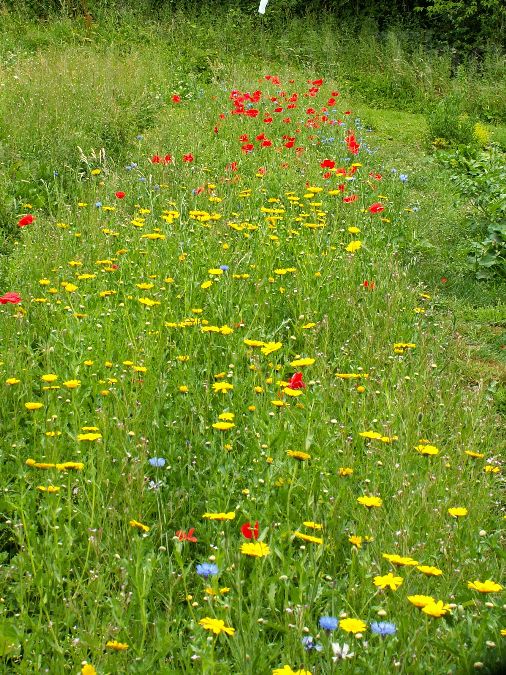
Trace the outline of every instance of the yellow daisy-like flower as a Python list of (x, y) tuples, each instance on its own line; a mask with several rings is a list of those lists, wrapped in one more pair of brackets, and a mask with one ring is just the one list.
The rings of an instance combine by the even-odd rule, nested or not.
[(297, 359), (291, 362), (290, 366), (295, 368), (297, 367), (310, 366), (314, 364), (316, 359), (308, 357), (307, 358), (303, 358)]
[(61, 488), (56, 486), (50, 485), (46, 487), (46, 486), (39, 485), (36, 489), (41, 492), (44, 492), (50, 494), (55, 494), (59, 492)]
[(151, 307), (162, 304), (158, 301), (156, 301), (149, 298), (139, 298), (138, 301), (142, 304), (148, 307)]
[(340, 467), (338, 471), (338, 475), (342, 477), (345, 477), (353, 474), (354, 470), (352, 468), (348, 467)]
[(367, 431), (363, 432), (359, 432), (359, 436), (360, 436), (367, 439), (374, 440), (379, 440), (382, 438), (382, 434), (372, 431)]
[(403, 581), (402, 577), (395, 576), (391, 573), (386, 574), (388, 575), (374, 577), (374, 585), (382, 589), (389, 588), (394, 591), (402, 585)]
[(129, 525), (134, 528), (138, 529), (143, 532), (149, 532), (150, 528), (150, 527), (138, 521), (134, 520), (129, 520)]
[(489, 580), (482, 582), (476, 580), (473, 582), (468, 582), (468, 588), (479, 591), (481, 593), (493, 593), (502, 591), (503, 587), (499, 584), (493, 581)]
[(105, 647), (116, 651), (125, 651), (128, 649), (129, 645), (126, 643), (122, 643), (115, 640), (111, 640), (106, 643)]
[(349, 243), (346, 247), (346, 251), (353, 254), (354, 253), (359, 250), (362, 246), (362, 242), (359, 240), (354, 240)]
[(269, 546), (262, 542), (249, 542), (241, 544), (241, 553), (242, 553), (248, 556), (255, 557), (264, 557), (270, 554), (270, 550)]
[(98, 433), (82, 433), (77, 435), (77, 440), (80, 441), (90, 441), (90, 442), (94, 441), (99, 440), (102, 438), (102, 434), (97, 432)]
[(223, 430), (221, 431), (229, 430), (235, 427), (235, 424), (231, 422), (220, 421), (213, 424), (212, 423), (212, 427), (218, 430)]
[(302, 395), (303, 391), (299, 389), (298, 390), (290, 388), (291, 387), (285, 387), (282, 391), (286, 396), (293, 397), (298, 397)]
[(442, 570), (438, 568), (431, 566), (419, 565), (418, 564), (417, 569), (418, 570), (425, 574), (429, 576), (439, 576), (443, 574)]
[(39, 409), (43, 407), (43, 404), (38, 402), (28, 402), (24, 404), (26, 409), (30, 411), (34, 411)]
[(234, 385), (228, 382), (216, 382), (211, 385), (213, 386), (212, 387), (214, 392), (221, 392), (225, 393), (233, 389)]
[(324, 527), (320, 524), (316, 523), (312, 521), (304, 521), (303, 524), (306, 527), (316, 530), (322, 530), (323, 528)]
[(369, 375), (368, 373), (336, 373), (336, 377), (340, 379), (359, 379), (363, 378), (366, 379), (370, 376)]
[(73, 389), (77, 388), (81, 385), (81, 381), (76, 379), (72, 379), (74, 380), (70, 380), (63, 383), (64, 386), (69, 389)]
[(473, 451), (468, 450), (464, 451), (467, 456), (474, 458), (483, 459), (485, 455), (483, 454), (485, 453), (480, 453)]
[(343, 630), (347, 632), (356, 633), (362, 633), (367, 629), (367, 625), (364, 621), (356, 619), (350, 618), (346, 618), (339, 621), (339, 627)]
[(467, 508), (461, 507), (453, 507), (448, 509), (448, 511), (449, 515), (455, 518), (467, 516), (468, 512)]
[(376, 507), (381, 507), (383, 503), (382, 499), (380, 497), (372, 496), (362, 496), (357, 498), (357, 502), (369, 508)]
[(414, 448), (421, 454), (426, 455), (435, 455), (439, 454), (439, 449), (435, 446), (427, 444), (428, 445), (419, 445)]
[(14, 378), (9, 378), (4, 382), (8, 385), (14, 385), (20, 383), (20, 380), (16, 378), (12, 377)]
[(50, 383), (55, 381), (58, 379), (58, 375), (51, 373), (49, 373), (41, 376), (41, 380), (45, 382)]
[(84, 664), (81, 670), (81, 675), (97, 675), (97, 672), (95, 668), (90, 664)]
[(224, 621), (213, 618), (207, 617), (199, 620), (199, 625), (205, 629), (210, 631), (217, 635), (223, 632), (224, 633), (231, 636), (235, 634), (235, 629), (231, 627), (225, 625)]
[(321, 538), (310, 535), (305, 534), (298, 531), (296, 531), (293, 534), (296, 538), (312, 543), (323, 545), (323, 539)]
[(265, 355), (268, 355), (282, 348), (282, 343), (280, 342), (268, 342), (262, 347), (261, 348), (261, 353)]
[(500, 473), (500, 469), (498, 466), (486, 465), (484, 471), (487, 473), (491, 473), (495, 474)]
[(229, 421), (233, 421), (235, 417), (235, 414), (232, 412), (223, 412), (218, 416), (219, 420)]
[(217, 513), (211, 513), (205, 512), (202, 517), (205, 519), (212, 520), (231, 520), (235, 519), (235, 512), (231, 512), (223, 513), (225, 512)]
[(310, 671), (301, 669), (294, 671), (289, 665), (285, 665), (281, 668), (277, 668), (272, 671), (272, 675), (313, 675)]
[(299, 451), (288, 450), (287, 455), (296, 459), (300, 461), (305, 461), (311, 458), (311, 455), (305, 452)]
[(416, 566), (420, 564), (415, 560), (410, 557), (406, 557), (400, 556), (396, 554), (385, 554), (385, 553), (381, 556), (393, 564), (400, 566)]
[(446, 604), (442, 601), (438, 601), (438, 602), (425, 605), (422, 609), (422, 612), (432, 617), (439, 618), (447, 614), (451, 609), (450, 605)]
[(435, 600), (432, 596), (420, 595), (413, 595), (407, 597), (408, 601), (418, 608), (422, 608), (428, 605), (435, 604)]

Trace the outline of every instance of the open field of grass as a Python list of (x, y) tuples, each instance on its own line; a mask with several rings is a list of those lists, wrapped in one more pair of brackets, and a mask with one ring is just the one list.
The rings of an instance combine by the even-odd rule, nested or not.
[[(504, 457), (505, 310), (503, 281), (477, 282), (469, 266), (468, 206), (429, 149), (423, 99), (431, 105), (442, 89), (466, 95), (500, 143), (504, 80), (464, 69), (454, 78), (422, 50), (396, 62), (406, 77), (398, 95), (380, 89), (381, 76), (369, 77), (380, 93), (350, 81), (351, 57), (335, 49), (330, 28), (289, 24), (284, 35), (228, 15), (220, 25), (175, 17), (172, 24), (83, 25), (66, 21), (35, 25), (5, 16), (0, 53), (0, 329), (1, 345), (0, 672), (5, 673), (313, 673), (441, 673), (496, 672), (505, 658), (503, 461)], [(382, 46), (364, 38), (384, 60), (395, 46), (394, 36)], [(378, 66), (364, 58), (356, 67), (362, 78)]]

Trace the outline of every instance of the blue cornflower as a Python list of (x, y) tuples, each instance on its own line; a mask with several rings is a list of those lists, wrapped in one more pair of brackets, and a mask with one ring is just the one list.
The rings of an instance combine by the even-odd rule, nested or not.
[(97, 208), (101, 208), (102, 206), (102, 202), (98, 201), (95, 203), (95, 207)]
[(227, 265), (220, 265), (220, 269), (223, 271), (227, 271), (229, 270), (229, 266)]
[(330, 616), (322, 616), (319, 620), (319, 624), (321, 628), (328, 631), (332, 631), (337, 629), (339, 622), (337, 618)]
[(311, 651), (313, 650), (318, 651), (322, 651), (323, 648), (322, 645), (315, 642), (312, 636), (304, 636), (301, 640), (302, 643), (306, 651)]
[(149, 459), (149, 462), (151, 466), (158, 468), (160, 468), (164, 466), (166, 462), (165, 458), (159, 457), (154, 457)]
[(144, 139), (142, 138), (144, 138), (142, 134), (138, 134), (136, 137), (137, 140), (140, 141)]
[(197, 574), (205, 578), (212, 576), (217, 575), (219, 571), (218, 566), (212, 563), (200, 563), (202, 564), (197, 564), (196, 568)]
[(378, 634), (382, 636), (391, 635), (395, 634), (397, 629), (395, 624), (388, 622), (373, 622), (370, 624), (372, 632)]
[(406, 183), (408, 180), (408, 175), (406, 174), (400, 174), (399, 177), (400, 181), (404, 183)]

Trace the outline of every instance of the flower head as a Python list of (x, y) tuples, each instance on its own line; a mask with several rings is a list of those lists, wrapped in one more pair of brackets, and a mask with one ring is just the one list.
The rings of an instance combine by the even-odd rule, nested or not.
[(415, 606), (421, 608), (434, 603), (436, 602), (432, 596), (420, 595), (413, 595), (406, 598)]
[(422, 612), (432, 617), (439, 618), (447, 614), (451, 609), (450, 605), (446, 604), (442, 601), (432, 603), (428, 604), (422, 607)]
[(466, 508), (462, 507), (453, 507), (448, 509), (448, 511), (449, 515), (455, 518), (463, 517), (467, 515), (468, 515), (468, 511)]
[(210, 631), (217, 635), (223, 632), (227, 635), (233, 636), (235, 632), (234, 628), (226, 626), (223, 620), (207, 617), (199, 620), (199, 625), (205, 629)]
[(381, 507), (383, 503), (381, 497), (371, 496), (362, 496), (357, 498), (357, 502), (369, 508), (376, 507)]
[(128, 649), (129, 645), (126, 643), (122, 643), (115, 640), (111, 640), (106, 643), (105, 647), (116, 651), (125, 651)]
[(402, 577), (395, 576), (391, 573), (386, 574), (388, 575), (374, 577), (374, 585), (382, 589), (389, 588), (394, 591), (402, 585), (403, 581)]
[(356, 633), (363, 633), (367, 629), (367, 625), (364, 621), (357, 619), (350, 618), (346, 618), (339, 621), (339, 627), (343, 630), (347, 632)]
[(354, 657), (354, 653), (350, 652), (350, 648), (348, 644), (343, 643), (342, 648), (339, 643), (332, 643), (332, 650), (334, 655), (331, 659), (335, 662), (339, 660), (343, 660)]
[(392, 635), (396, 633), (396, 625), (392, 623), (388, 622), (371, 622), (370, 626), (373, 633), (381, 635), (381, 636)]
[(491, 593), (503, 591), (503, 587), (499, 584), (493, 581), (489, 580), (482, 582), (477, 580), (473, 582), (468, 582), (468, 588), (479, 591), (481, 593)]
[(158, 457), (153, 457), (148, 460), (150, 465), (157, 468), (161, 468), (165, 466), (166, 461), (164, 458)]
[(241, 553), (251, 557), (264, 557), (270, 554), (270, 547), (263, 542), (248, 542), (241, 545)]
[(217, 575), (219, 573), (219, 569), (217, 565), (212, 563), (201, 563), (196, 565), (196, 570), (197, 574), (202, 577), (207, 579), (208, 577)]
[(322, 616), (319, 620), (319, 624), (321, 628), (327, 631), (332, 631), (338, 628), (339, 622), (336, 617), (328, 616)]

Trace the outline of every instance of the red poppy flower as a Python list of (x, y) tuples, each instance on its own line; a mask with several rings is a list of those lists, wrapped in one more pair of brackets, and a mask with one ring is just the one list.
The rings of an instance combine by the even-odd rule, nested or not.
[(272, 117), (265, 117), (263, 121), (264, 121), (264, 123), (268, 124), (272, 123), (273, 119)]
[(346, 144), (349, 151), (353, 154), (358, 154), (358, 151), (360, 147), (360, 143), (357, 143), (356, 139), (353, 133), (350, 133), (345, 139)]
[(262, 141), (262, 147), (271, 147), (272, 145), (272, 141), (268, 139), (266, 139)]
[(31, 215), (26, 215), (19, 219), (18, 224), (19, 227), (24, 227), (31, 224), (35, 221), (35, 217), (34, 216), (30, 214)]
[(163, 160), (163, 164), (165, 164), (165, 165), (171, 162), (172, 162), (172, 158), (170, 154), (168, 154), (164, 156)]
[(246, 143), (241, 146), (241, 150), (246, 154), (253, 151), (254, 148), (253, 144), (250, 143)]
[(289, 117), (285, 118), (282, 119), (283, 123), (290, 124), (291, 122), (291, 118)]
[(172, 102), (175, 103), (180, 103), (181, 101), (181, 97), (178, 95), (176, 94), (172, 96)]
[(292, 377), (288, 385), (288, 388), (293, 389), (302, 389), (306, 387), (306, 385), (303, 381), (303, 373), (301, 372), (296, 372)]
[(241, 527), (241, 531), (244, 537), (248, 539), (258, 539), (259, 533), (259, 523), (260, 522), (256, 521), (254, 527), (251, 526), (250, 522), (244, 523)]
[(251, 109), (246, 110), (245, 115), (246, 113), (246, 116), (254, 118), (258, 116), (260, 110), (251, 108)]
[(370, 290), (374, 290), (375, 286), (375, 282), (373, 281), (369, 282), (368, 280), (364, 280), (363, 285), (364, 288), (369, 288)]
[(17, 293), (11, 292), (7, 292), (7, 293), (0, 297), (0, 304), (4, 305), (9, 303), (12, 304), (16, 304), (20, 303), (22, 299), (21, 298)]
[(190, 163), (194, 161), (194, 157), (193, 157), (192, 153), (188, 153), (183, 156), (183, 162)]
[(249, 141), (249, 138), (247, 134), (243, 134), (239, 137), (239, 141), (243, 143), (245, 143)]
[(309, 108), (306, 110), (306, 114), (310, 115), (315, 114), (315, 109), (311, 108)]
[(187, 533), (183, 530), (178, 530), (176, 533), (177, 538), (178, 536), (179, 541), (183, 541), (196, 542), (198, 541), (196, 537), (192, 535), (195, 533), (195, 528), (190, 528)]
[(352, 195), (350, 195), (345, 197), (344, 196), (342, 201), (345, 203), (351, 203), (357, 200), (358, 199), (358, 195), (354, 194)]
[(324, 180), (331, 178), (332, 174), (330, 171), (323, 173), (323, 179), (326, 179)]
[(266, 171), (266, 169), (265, 167), (261, 167), (256, 171), (261, 175), (265, 175)]
[(331, 97), (332, 98), (329, 98), (327, 102), (327, 106), (333, 106), (335, 103), (335, 98)]
[(161, 159), (159, 155), (153, 155), (150, 160), (152, 162), (150, 163), (156, 164), (161, 162)]
[(116, 198), (121, 199), (123, 199), (126, 195), (126, 193), (122, 191), (117, 191), (115, 194)]
[(446, 277), (442, 277), (441, 279), (441, 283), (447, 283), (447, 279)]
[(229, 171), (233, 172), (237, 171), (238, 167), (237, 162), (231, 162), (226, 166), (226, 170)]
[(318, 79), (311, 82), (311, 84), (315, 86), (320, 87), (323, 83), (323, 79)]
[(335, 167), (335, 162), (331, 160), (327, 159), (324, 160), (324, 161), (320, 163), (321, 168), (325, 168), (332, 169)]
[(376, 202), (369, 207), (369, 212), (373, 214), (380, 213), (384, 210), (384, 206), (380, 202)]

